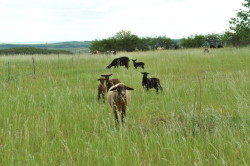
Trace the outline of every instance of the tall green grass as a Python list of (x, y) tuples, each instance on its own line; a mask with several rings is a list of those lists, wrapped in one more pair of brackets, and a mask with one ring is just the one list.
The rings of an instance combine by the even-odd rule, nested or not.
[[(71, 56), (63, 55), (42, 56), (38, 55), (34, 56), (36, 71), (34, 76), (31, 56), (0, 56), (1, 85), (0, 90), (0, 165), (250, 165), (250, 159), (250, 65), (249, 48), (226, 48), (211, 50), (209, 54), (204, 54), (202, 49), (172, 50), (147, 52), (119, 53), (115, 56), (85, 55), (75, 55)], [(97, 101), (97, 80), (101, 74), (109, 74), (113, 74), (112, 78), (118, 78), (127, 85), (135, 89), (132, 94), (132, 101), (129, 107), (125, 126), (115, 127), (114, 122), (114, 116), (108, 104)], [(123, 67), (108, 69), (104, 68), (117, 56), (126, 56), (145, 62), (145, 69), (134, 69), (131, 62), (128, 70)], [(142, 76), (141, 71), (146, 71), (150, 73), (149, 77), (159, 77), (164, 91), (157, 96), (155, 90), (151, 89), (147, 94), (141, 86)]]

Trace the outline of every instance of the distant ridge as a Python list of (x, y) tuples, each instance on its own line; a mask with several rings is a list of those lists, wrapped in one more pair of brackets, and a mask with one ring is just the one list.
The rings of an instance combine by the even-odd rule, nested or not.
[(42, 43), (34, 42), (28, 42), (17, 44), (0, 43), (0, 49), (12, 48), (21, 47), (27, 47), (44, 48), (56, 48), (60, 49), (71, 48), (89, 48), (90, 45), (92, 41), (69, 41), (65, 42), (40, 42)]

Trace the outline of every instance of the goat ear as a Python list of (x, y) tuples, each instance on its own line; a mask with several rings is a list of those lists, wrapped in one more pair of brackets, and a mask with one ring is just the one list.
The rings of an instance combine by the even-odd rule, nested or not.
[(126, 86), (126, 90), (134, 90), (134, 89)]
[(111, 74), (107, 75), (109, 76), (113, 75)]
[(115, 87), (113, 88), (108, 90), (112, 91), (117, 90), (117, 87)]

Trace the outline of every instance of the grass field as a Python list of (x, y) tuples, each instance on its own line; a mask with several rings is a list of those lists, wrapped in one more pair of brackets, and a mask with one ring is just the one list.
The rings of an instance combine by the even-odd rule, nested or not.
[[(35, 74), (32, 61), (32, 56), (0, 56), (0, 77), (1, 81), (0, 94), (0, 165), (118, 165), (136, 165), (177, 165), (250, 165), (250, 51), (250, 47), (237, 49), (233, 48), (228, 48), (211, 50), (209, 54), (204, 54), (202, 49), (172, 50), (148, 52), (119, 53), (115, 56), (86, 55), (82, 54), (65, 56), (61, 55), (41, 56), (34, 56), (35, 62)], [(118, 78), (127, 85), (135, 89), (132, 95), (132, 101), (129, 107), (125, 126), (115, 127), (114, 116), (110, 107), (107, 103), (97, 102), (97, 80), (101, 74), (109, 74), (113, 73), (112, 78)], [(114, 57), (125, 56), (145, 62), (145, 69), (134, 69), (131, 62), (128, 70), (123, 67), (107, 69), (105, 68)], [(164, 91), (157, 96), (153, 88), (147, 94), (142, 88), (142, 71), (150, 72), (149, 77), (159, 77)]]

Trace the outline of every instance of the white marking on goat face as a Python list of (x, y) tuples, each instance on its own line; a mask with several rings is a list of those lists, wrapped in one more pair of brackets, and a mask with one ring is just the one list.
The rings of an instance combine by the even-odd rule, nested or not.
[(117, 87), (118, 95), (121, 97), (125, 97), (126, 95), (126, 87), (124, 86), (119, 86)]

